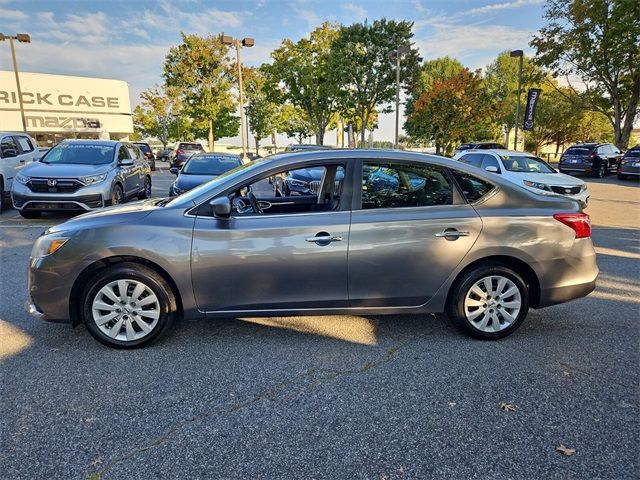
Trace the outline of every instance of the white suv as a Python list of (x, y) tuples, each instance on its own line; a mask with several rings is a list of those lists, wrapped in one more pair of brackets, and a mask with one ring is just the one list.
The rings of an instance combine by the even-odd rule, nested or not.
[(38, 149), (35, 140), (26, 133), (0, 132), (0, 212), (3, 210), (5, 200), (10, 203), (10, 195), (13, 179), (26, 164), (38, 159), (42, 155)]
[(586, 208), (589, 198), (589, 191), (584, 181), (568, 175), (558, 172), (552, 167), (541, 159), (530, 153), (500, 149), (493, 150), (465, 150), (456, 160), (472, 165), (487, 171), (495, 173), (512, 182), (536, 193), (550, 195), (563, 195), (578, 201), (582, 208)]

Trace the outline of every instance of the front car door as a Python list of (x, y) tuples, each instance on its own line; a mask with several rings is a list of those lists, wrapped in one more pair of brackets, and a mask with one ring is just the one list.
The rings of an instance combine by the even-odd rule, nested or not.
[(10, 191), (13, 180), (25, 163), (24, 159), (20, 159), (20, 150), (16, 141), (11, 135), (7, 135), (0, 138), (0, 173), (2, 177), (5, 191)]
[(135, 191), (137, 182), (136, 183), (135, 172), (134, 157), (132, 157), (132, 153), (130, 148), (126, 144), (122, 144), (119, 148), (118, 155), (118, 162), (120, 173), (124, 183), (124, 196), (127, 197), (131, 195)]
[(423, 305), (433, 296), (469, 251), (481, 231), (482, 223), (478, 215), (458, 191), (449, 172), (445, 168), (420, 162), (389, 160), (363, 160), (360, 200), (356, 192), (351, 225), (348, 262), (349, 276), (349, 298), (351, 307), (413, 307)]
[[(268, 176), (258, 176), (223, 193), (233, 200), (233, 211), (230, 219), (216, 219), (205, 209), (199, 208), (194, 226), (192, 248), (192, 279), (195, 297), (200, 310), (208, 312), (253, 312), (257, 314), (303, 311), (315, 309), (345, 308), (348, 304), (347, 283), (347, 256), (349, 237), (351, 196), (349, 188), (345, 189), (345, 162), (326, 161), (305, 166), (323, 169), (321, 184), (310, 185), (311, 190), (276, 196), (273, 183), (268, 180), (274, 176), (287, 176), (290, 171), (271, 172)], [(262, 213), (256, 212), (252, 202), (252, 196)]]

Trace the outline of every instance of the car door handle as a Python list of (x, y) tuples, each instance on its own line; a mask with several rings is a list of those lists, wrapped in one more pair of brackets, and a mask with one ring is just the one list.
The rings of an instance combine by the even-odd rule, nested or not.
[(304, 239), (308, 242), (315, 243), (330, 243), (334, 241), (340, 241), (344, 240), (342, 236), (334, 236), (328, 235), (324, 236), (317, 236)]
[(451, 239), (456, 239), (463, 236), (469, 236), (469, 232), (467, 231), (459, 231), (455, 229), (447, 229), (442, 232), (436, 233), (435, 236), (440, 238)]

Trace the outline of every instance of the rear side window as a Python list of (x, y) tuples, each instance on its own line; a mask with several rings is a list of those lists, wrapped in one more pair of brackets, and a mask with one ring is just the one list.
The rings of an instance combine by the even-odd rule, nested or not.
[(364, 163), (363, 168), (362, 193), (362, 209), (420, 207), (452, 204), (453, 196), (453, 187), (444, 170), (440, 167), (428, 165), (414, 165), (394, 163), (382, 164), (370, 164)]
[(201, 145), (197, 143), (180, 143), (178, 148), (184, 150), (204, 150), (202, 146), (203, 145)]
[(16, 156), (19, 154), (18, 147), (14, 140), (12, 136), (7, 136), (2, 139), (0, 143), (0, 152), (2, 156), (7, 158)]
[(20, 136), (18, 136), (14, 138), (16, 138), (20, 146), (23, 153), (28, 153), (34, 150), (34, 146), (33, 145), (28, 137)]
[(451, 170), (452, 173), (455, 179), (462, 191), (464, 196), (468, 202), (472, 203), (477, 201), (490, 192), (494, 187), (492, 184), (472, 175), (456, 170)]
[(485, 155), (484, 154), (474, 153), (476, 154), (470, 154), (464, 155), (459, 159), (464, 163), (469, 164), (479, 168)]

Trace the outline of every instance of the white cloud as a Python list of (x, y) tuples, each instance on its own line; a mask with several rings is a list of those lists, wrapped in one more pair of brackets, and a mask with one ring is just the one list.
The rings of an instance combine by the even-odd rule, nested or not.
[(343, 5), (343, 9), (350, 15), (350, 17), (356, 21), (364, 21), (367, 17), (367, 10), (361, 6), (357, 5), (353, 3), (347, 3)]
[(525, 6), (542, 4), (545, 0), (515, 0), (510, 2), (496, 3), (490, 4), (480, 7), (474, 8), (460, 12), (459, 16), (470, 15), (475, 15), (495, 12), (507, 9), (519, 8)]
[(97, 44), (108, 42), (111, 36), (109, 19), (102, 11), (83, 14), (68, 14), (62, 19), (56, 19), (54, 12), (38, 12), (35, 16), (38, 29), (38, 36), (41, 38), (48, 38), (64, 42), (73, 42)]
[(27, 15), (23, 12), (18, 10), (14, 10), (10, 9), (0, 8), (0, 18), (4, 20), (11, 21), (21, 21), (27, 19)]

